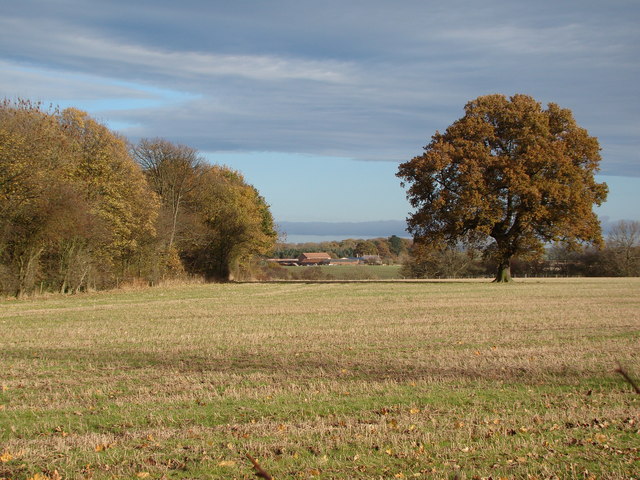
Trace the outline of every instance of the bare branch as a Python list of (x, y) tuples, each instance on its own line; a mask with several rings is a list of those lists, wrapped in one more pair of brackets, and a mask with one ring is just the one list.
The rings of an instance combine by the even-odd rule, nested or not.
[(266, 480), (274, 480), (274, 478), (260, 466), (258, 462), (248, 453), (246, 453), (247, 458), (250, 460), (253, 465), (253, 466), (256, 471), (255, 475), (260, 478), (262, 478)]
[(614, 371), (616, 372), (623, 376), (623, 377), (633, 388), (637, 394), (640, 394), (640, 388), (635, 382), (622, 367), (620, 363), (618, 361), (618, 368)]

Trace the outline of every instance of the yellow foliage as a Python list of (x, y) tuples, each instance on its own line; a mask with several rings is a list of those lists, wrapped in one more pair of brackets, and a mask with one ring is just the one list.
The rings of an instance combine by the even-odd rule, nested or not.
[(554, 241), (602, 243), (599, 221), (591, 208), (607, 199), (607, 185), (596, 182), (594, 176), (600, 161), (598, 141), (577, 125), (570, 111), (550, 103), (545, 111), (537, 101), (527, 95), (515, 95), (508, 99), (502, 95), (480, 96), (466, 105), (464, 116), (453, 123), (443, 134), (436, 132), (424, 153), (401, 165), (397, 175), (408, 188), (408, 198), (416, 211), (409, 220), (409, 228), (417, 240), (436, 250), (460, 241), (486, 245), (489, 237), (495, 242), (487, 252), (492, 254), (499, 264), (498, 280), (509, 280), (508, 270), (509, 260), (513, 257), (540, 256), (545, 243)]

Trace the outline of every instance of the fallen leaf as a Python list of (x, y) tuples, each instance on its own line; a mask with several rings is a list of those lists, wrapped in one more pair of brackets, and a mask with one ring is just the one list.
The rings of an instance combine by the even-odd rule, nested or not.
[(607, 441), (607, 437), (605, 435), (601, 434), (596, 434), (594, 437), (597, 442), (602, 443), (603, 443)]
[(141, 472), (138, 472), (136, 475), (136, 477), (141, 478), (146, 478), (150, 476), (150, 473), (145, 471)]
[(218, 466), (226, 467), (230, 467), (235, 465), (236, 464), (235, 461), (229, 460), (225, 460), (217, 463)]
[(39, 473), (36, 473), (34, 476), (29, 478), (28, 480), (48, 480), (48, 477), (45, 476)]
[(14, 458), (8, 451), (6, 451), (0, 455), (0, 462), (5, 463), (9, 462), (10, 461)]

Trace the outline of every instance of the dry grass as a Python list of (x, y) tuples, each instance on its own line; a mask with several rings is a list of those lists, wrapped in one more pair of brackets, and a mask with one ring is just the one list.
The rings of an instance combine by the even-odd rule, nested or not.
[(639, 461), (639, 397), (616, 370), (619, 362), (633, 379), (640, 373), (640, 279), (529, 280), (505, 286), (479, 282), (408, 282), (404, 283), (191, 285), (0, 303), (0, 389), (0, 478), (25, 479), (38, 475), (57, 478), (252, 478), (255, 470), (244, 454), (249, 453), (275, 478), (478, 478), (635, 478)]

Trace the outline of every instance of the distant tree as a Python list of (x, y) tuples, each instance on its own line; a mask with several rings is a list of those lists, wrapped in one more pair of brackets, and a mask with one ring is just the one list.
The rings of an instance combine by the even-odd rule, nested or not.
[(388, 243), (387, 239), (381, 238), (377, 238), (372, 240), (372, 241), (376, 247), (376, 254), (380, 257), (383, 262), (390, 263), (393, 256)]
[(399, 256), (407, 252), (408, 248), (404, 240), (396, 235), (392, 235), (392, 236), (388, 238), (389, 247), (391, 251), (395, 256)]
[(367, 255), (377, 255), (378, 251), (376, 245), (373, 241), (369, 240), (360, 240), (355, 246), (354, 252), (356, 256), (361, 257)]
[(345, 239), (340, 242), (340, 248), (336, 253), (338, 258), (350, 258), (356, 256), (356, 246), (359, 240), (351, 239)]
[(475, 251), (471, 249), (465, 250), (461, 245), (449, 247), (439, 250), (435, 250), (424, 244), (415, 244), (412, 249), (409, 259), (403, 264), (402, 271), (403, 276), (411, 278), (458, 278), (476, 275), (482, 271), (482, 269), (478, 262), (478, 258)]
[(444, 134), (436, 132), (424, 153), (401, 165), (397, 175), (408, 188), (407, 197), (416, 210), (407, 221), (416, 242), (435, 249), (443, 249), (462, 240), (479, 245), (488, 245), (487, 239), (492, 239), (497, 266), (495, 282), (511, 281), (510, 262), (513, 257), (540, 256), (546, 242), (562, 241), (571, 246), (584, 242), (598, 245), (602, 243), (600, 224), (592, 210), (593, 204), (600, 205), (607, 197), (607, 186), (594, 180), (600, 159), (598, 140), (577, 125), (570, 111), (550, 103), (545, 111), (537, 101), (527, 95), (516, 95), (508, 99), (502, 95), (488, 95), (469, 102), (465, 108), (465, 115), (448, 127)]
[(640, 275), (640, 222), (636, 221), (619, 221), (611, 228), (606, 242), (607, 250), (611, 252), (611, 258), (615, 271), (622, 276), (636, 276)]

